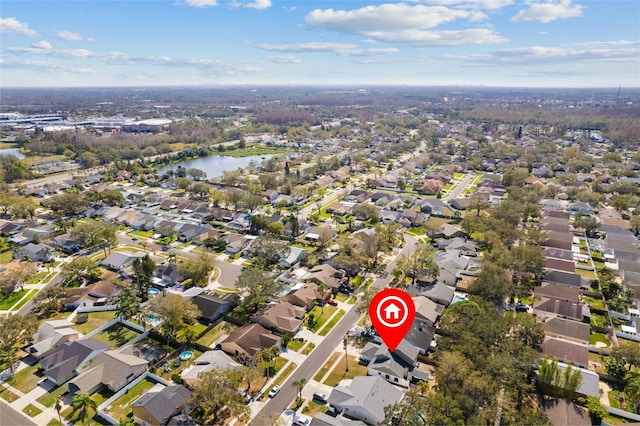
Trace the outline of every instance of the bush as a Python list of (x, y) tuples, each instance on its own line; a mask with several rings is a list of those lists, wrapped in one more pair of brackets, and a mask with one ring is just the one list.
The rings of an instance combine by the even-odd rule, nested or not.
[(177, 384), (182, 384), (183, 382), (179, 374), (175, 374), (175, 373), (171, 375), (171, 380)]

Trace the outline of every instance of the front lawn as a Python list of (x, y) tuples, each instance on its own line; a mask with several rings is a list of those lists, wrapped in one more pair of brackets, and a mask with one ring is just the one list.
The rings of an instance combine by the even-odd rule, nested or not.
[(315, 347), (315, 345), (313, 342), (309, 342), (304, 348), (302, 351), (302, 354), (307, 355), (312, 352)]
[(59, 397), (67, 392), (67, 385), (61, 385), (53, 391), (45, 394), (36, 399), (38, 402), (47, 407), (52, 407), (56, 401)]
[(19, 396), (8, 389), (9, 388), (0, 387), (0, 398), (4, 399), (6, 401), (11, 402), (16, 400), (20, 397)]
[(11, 293), (7, 296), (0, 297), (0, 310), (8, 310), (12, 308), (21, 298), (27, 294), (30, 290), (23, 289), (21, 290), (15, 291)]
[(314, 417), (316, 414), (321, 413), (325, 413), (327, 412), (329, 408), (327, 404), (322, 405), (314, 402), (313, 401), (309, 401), (307, 405), (303, 408), (302, 413), (303, 414), (310, 417)]
[(22, 411), (26, 414), (31, 417), (34, 417), (42, 413), (42, 410), (38, 408), (32, 404), (28, 404)]
[[(321, 329), (325, 323), (333, 314), (337, 309), (337, 307), (329, 305), (323, 307), (315, 305), (310, 312), (305, 316), (305, 320), (309, 329), (314, 332)], [(314, 319), (312, 323), (309, 323), (308, 320), (311, 316), (312, 314)]]
[(124, 345), (139, 335), (139, 332), (121, 323), (116, 323), (107, 329), (92, 337), (103, 342), (115, 349)]
[(329, 386), (334, 387), (338, 385), (341, 380), (346, 379), (352, 379), (358, 376), (367, 376), (367, 367), (362, 365), (358, 362), (358, 358), (352, 355), (348, 355), (348, 371), (345, 372), (345, 362), (339, 362), (324, 383)]
[(14, 306), (13, 310), (16, 311), (20, 309), (23, 306), (32, 298), (37, 294), (38, 290), (32, 289), (31, 289), (26, 297), (23, 297), (18, 304)]
[(32, 366), (28, 366), (22, 369), (16, 373), (14, 378), (9, 380), (8, 383), (25, 394), (36, 388), (38, 384), (44, 377), (44, 375), (38, 371), (38, 364)]
[(300, 338), (301, 339), (294, 339), (289, 342), (287, 346), (288, 349), (297, 352), (304, 346), (306, 342), (305, 340)]
[(337, 359), (342, 355), (340, 352), (334, 352), (331, 356), (325, 363), (318, 371), (314, 377), (314, 381), (320, 382), (332, 366)]
[(335, 314), (327, 324), (322, 328), (318, 334), (322, 336), (326, 336), (332, 329), (342, 318), (346, 313), (344, 310), (340, 309), (337, 314)]
[(13, 258), (13, 252), (10, 250), (0, 253), (0, 264), (5, 264), (11, 262)]

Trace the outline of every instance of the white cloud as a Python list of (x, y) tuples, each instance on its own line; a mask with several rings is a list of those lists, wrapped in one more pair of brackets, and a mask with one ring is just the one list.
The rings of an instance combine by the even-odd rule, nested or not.
[(185, 3), (188, 6), (196, 7), (200, 8), (205, 7), (217, 6), (218, 3), (217, 0), (186, 0)]
[(311, 43), (287, 44), (261, 44), (259, 47), (264, 50), (270, 51), (293, 52), (324, 52), (337, 53), (357, 48), (357, 45), (353, 44), (331, 43), (309, 42)]
[(53, 46), (48, 42), (44, 40), (43, 40), (41, 41), (40, 41), (31, 45), (34, 48), (49, 50), (53, 48)]
[(94, 41), (94, 39), (90, 38), (88, 38), (80, 34), (68, 31), (59, 31), (56, 33), (56, 37), (62, 40), (69, 41)]
[[(306, 23), (310, 26), (315, 28), (365, 36), (378, 42), (406, 44), (416, 46), (442, 46), (487, 44), (503, 42), (507, 40), (490, 29), (483, 28), (441, 31), (435, 31), (431, 29), (442, 24), (460, 19), (464, 19), (473, 22), (487, 19), (487, 15), (477, 10), (470, 10), (454, 9), (438, 6), (410, 5), (403, 3), (396, 4), (385, 4), (378, 6), (369, 6), (350, 11), (329, 9), (323, 10), (317, 9), (309, 13), (305, 18)], [(455, 4), (455, 0), (435, 0), (449, 2)], [(497, 0), (492, 5), (498, 6)]]
[(286, 63), (297, 64), (302, 63), (302, 60), (292, 55), (287, 55), (285, 56), (266, 56), (265, 59), (271, 62), (276, 63), (282, 64)]
[(0, 33), (16, 33), (29, 36), (35, 36), (37, 35), (36, 31), (30, 29), (26, 23), (21, 22), (14, 17), (8, 18), (0, 18)]
[(390, 43), (400, 43), (415, 46), (431, 47), (440, 46), (474, 45), (503, 43), (508, 40), (488, 29), (467, 29), (469, 30), (435, 31), (412, 30), (384, 33), (373, 33), (369, 35), (379, 41)]
[(383, 56), (398, 53), (398, 49), (394, 48), (383, 48), (359, 49), (357, 45), (353, 44), (330, 43), (310, 42), (311, 43), (289, 44), (282, 44), (278, 45), (270, 44), (263, 44), (259, 46), (261, 49), (269, 51), (291, 52), (304, 53), (315, 53), (320, 52), (331, 53), (342, 56)]
[(481, 9), (494, 10), (502, 8), (509, 5), (513, 4), (513, 0), (420, 0), (421, 3), (437, 5), (448, 6), (457, 6), (466, 8)]
[(445, 58), (478, 64), (496, 65), (500, 66), (505, 65), (539, 64), (548, 63), (607, 62), (640, 62), (640, 48), (597, 48), (587, 49), (575, 44), (570, 46), (532, 46), (499, 50), (483, 55), (469, 55), (463, 56), (449, 55)]
[(384, 4), (377, 6), (368, 6), (351, 11), (327, 9), (323, 10), (317, 9), (310, 12), (305, 18), (306, 23), (311, 27), (353, 34), (369, 35), (373, 32), (379, 33), (417, 29), (433, 28), (441, 24), (458, 19), (464, 19), (472, 17), (477, 20), (478, 15), (465, 10), (454, 9), (438, 6), (429, 7), (422, 5), (409, 5), (402, 3), (396, 4)]
[(548, 23), (558, 19), (563, 19), (582, 16), (584, 6), (580, 5), (572, 5), (570, 0), (561, 0), (557, 2), (551, 1), (540, 3), (529, 2), (527, 9), (521, 9), (511, 20), (514, 22), (532, 22)]
[(255, 0), (255, 1), (248, 3), (244, 4), (244, 7), (260, 10), (268, 8), (272, 6), (272, 1), (270, 0)]

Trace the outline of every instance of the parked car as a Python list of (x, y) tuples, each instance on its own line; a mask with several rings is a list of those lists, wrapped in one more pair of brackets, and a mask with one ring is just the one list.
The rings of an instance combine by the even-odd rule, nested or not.
[(339, 287), (339, 292), (346, 294), (350, 294), (354, 292), (354, 287), (347, 284), (344, 284)]
[(300, 415), (297, 420), (293, 423), (293, 425), (298, 426), (309, 426), (311, 423), (311, 419), (308, 417)]
[(337, 306), (338, 304), (336, 300), (332, 299), (327, 299), (327, 304), (331, 305), (332, 306)]
[(316, 403), (317, 402), (324, 404), (328, 402), (328, 396), (325, 394), (321, 392), (314, 392), (313, 395), (313, 399)]
[(278, 393), (280, 391), (280, 387), (278, 385), (274, 385), (272, 389), (270, 391), (268, 395), (271, 398), (275, 397)]

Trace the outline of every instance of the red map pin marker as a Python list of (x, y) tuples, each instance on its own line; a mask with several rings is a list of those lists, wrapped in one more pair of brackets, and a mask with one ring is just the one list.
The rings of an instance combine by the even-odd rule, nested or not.
[(395, 350), (406, 334), (411, 327), (415, 317), (415, 306), (411, 297), (405, 292), (399, 289), (393, 288), (388, 288), (377, 293), (372, 299), (369, 308), (369, 314), (374, 327), (378, 334), (391, 351)]

